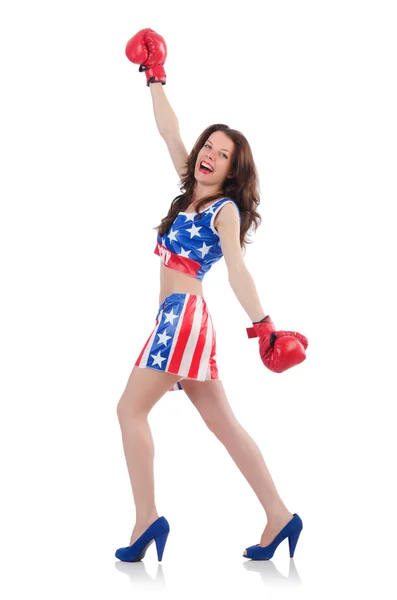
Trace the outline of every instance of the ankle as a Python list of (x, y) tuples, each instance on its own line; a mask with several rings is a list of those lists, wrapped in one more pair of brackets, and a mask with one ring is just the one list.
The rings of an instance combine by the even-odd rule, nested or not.
[(151, 524), (159, 518), (159, 514), (155, 513), (148, 516), (145, 516), (141, 515), (136, 517), (135, 526), (138, 527), (142, 527), (151, 525)]
[(287, 518), (291, 519), (293, 517), (293, 513), (292, 513), (285, 507), (281, 509), (266, 513), (267, 515), (267, 523), (273, 524), (277, 524), (276, 525)]

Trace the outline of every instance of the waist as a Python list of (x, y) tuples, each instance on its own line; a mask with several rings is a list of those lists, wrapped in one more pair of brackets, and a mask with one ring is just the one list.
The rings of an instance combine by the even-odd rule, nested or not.
[(168, 268), (163, 264), (161, 262), (160, 273), (160, 305), (167, 296), (173, 293), (188, 293), (198, 295), (204, 297), (202, 282), (194, 277), (188, 275)]

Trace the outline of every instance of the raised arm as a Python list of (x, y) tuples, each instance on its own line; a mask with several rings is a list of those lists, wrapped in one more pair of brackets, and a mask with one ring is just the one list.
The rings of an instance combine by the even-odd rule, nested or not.
[(162, 82), (150, 83), (150, 88), (152, 100), (155, 119), (160, 135), (163, 137), (168, 134), (179, 135), (179, 123), (177, 117), (172, 108), (166, 96)]
[(145, 72), (147, 86), (150, 87), (156, 123), (160, 134), (166, 142), (172, 161), (180, 178), (186, 167), (188, 153), (180, 137), (178, 120), (165, 94), (163, 87), (166, 83), (166, 75), (164, 66), (167, 55), (167, 48), (164, 38), (152, 29), (148, 28), (139, 31), (129, 40), (126, 46), (126, 55), (131, 62), (140, 65), (139, 72)]
[(179, 122), (165, 94), (162, 83), (151, 83), (150, 87), (153, 105), (154, 114), (157, 126), (160, 134), (166, 143), (173, 163), (180, 179), (183, 173), (186, 169), (186, 164), (188, 153), (180, 136), (179, 129)]

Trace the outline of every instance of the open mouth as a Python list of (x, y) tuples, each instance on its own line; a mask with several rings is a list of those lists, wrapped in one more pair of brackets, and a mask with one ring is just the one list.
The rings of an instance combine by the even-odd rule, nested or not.
[(199, 165), (198, 169), (201, 173), (208, 174), (212, 173), (213, 172), (205, 163), (201, 162)]

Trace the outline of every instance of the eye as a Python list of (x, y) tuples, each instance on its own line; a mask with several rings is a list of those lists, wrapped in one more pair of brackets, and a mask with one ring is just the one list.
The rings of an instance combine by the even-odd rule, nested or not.
[[(205, 145), (204, 143), (204, 147), (208, 147), (207, 146), (211, 149), (211, 146), (210, 145), (206, 143)], [(229, 158), (223, 153), (220, 154), (226, 158)]]

